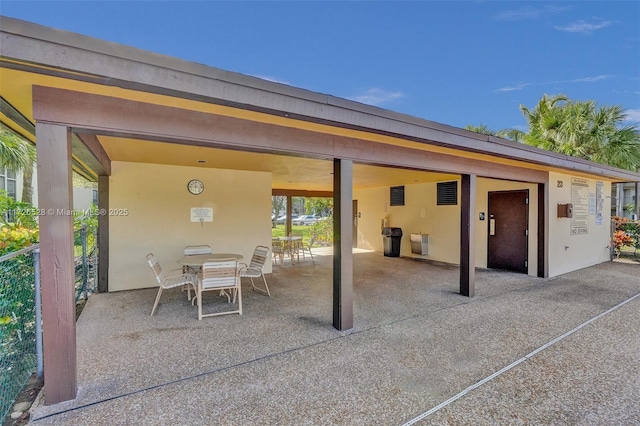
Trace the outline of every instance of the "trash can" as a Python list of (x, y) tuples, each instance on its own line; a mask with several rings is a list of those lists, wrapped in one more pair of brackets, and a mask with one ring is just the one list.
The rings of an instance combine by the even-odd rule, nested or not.
[(399, 257), (400, 255), (401, 239), (403, 234), (401, 228), (388, 227), (384, 227), (382, 231), (383, 239), (383, 246), (384, 256), (393, 257)]

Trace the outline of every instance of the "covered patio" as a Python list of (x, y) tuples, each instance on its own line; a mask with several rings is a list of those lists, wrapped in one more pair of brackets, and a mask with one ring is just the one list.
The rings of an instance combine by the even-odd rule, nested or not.
[[(1, 121), (37, 144), (38, 162), (40, 228), (46, 404), (91, 402), (91, 380), (76, 381), (76, 375), (104, 371), (113, 392), (108, 398), (234, 366), (327, 343), (337, 344), (329, 358), (353, 355), (339, 346), (344, 336), (359, 336), (372, 327), (405, 322), (433, 302), (435, 307), (464, 305), (477, 292), (476, 268), (488, 267), (487, 241), (492, 234), (488, 196), (491, 192), (527, 194), (520, 204), (522, 227), (503, 236), (519, 235), (521, 276), (492, 272), (485, 291), (494, 291), (502, 277), (522, 282), (553, 277), (609, 260), (609, 212), (605, 196), (612, 182), (639, 180), (638, 174), (560, 155), (504, 140), (314, 92), (2, 17), (1, 74), (2, 82)], [(292, 269), (287, 282), (274, 267), (275, 295), (270, 300), (246, 291), (246, 315), (192, 324), (188, 302), (173, 304), (165, 297), (156, 318), (149, 318), (146, 301), (153, 281), (143, 257), (153, 251), (167, 269), (188, 244), (213, 244), (214, 251), (238, 253), (248, 259), (256, 245), (269, 245), (271, 230), (271, 196), (275, 193), (301, 193), (308, 191), (333, 195), (333, 254), (317, 269)], [(73, 294), (72, 213), (72, 170), (99, 182), (99, 292), (123, 292), (96, 296), (107, 304), (88, 307), (87, 317), (98, 311), (100, 320), (86, 320), (91, 333), (76, 333)], [(382, 258), (380, 228), (388, 220), (406, 227), (408, 232), (430, 233), (430, 250), (398, 276), (398, 260)], [(89, 339), (94, 352), (112, 354), (91, 368), (76, 364), (88, 349), (75, 341)], [(558, 214), (558, 204), (568, 207), (572, 200), (582, 209), (578, 222)], [(215, 220), (204, 224), (189, 217), (190, 210), (208, 208)], [(371, 265), (357, 261), (353, 246), (373, 249)], [(408, 201), (396, 204), (389, 199), (392, 187), (401, 187)], [(440, 268), (432, 277), (424, 259), (460, 266)], [(196, 178), (205, 184), (200, 195), (189, 193), (186, 184)], [(439, 201), (438, 187), (450, 182), (449, 203)], [(434, 282), (437, 298), (421, 291), (429, 288)], [(117, 328), (100, 328), (117, 318)], [(110, 345), (109, 340), (125, 342), (125, 346)], [(405, 242), (401, 255), (411, 253)], [(138, 364), (142, 380), (135, 379)], [(470, 329), (474, 322), (458, 324)], [(198, 356), (186, 356), (192, 348)], [(255, 350), (245, 350), (249, 341)]]
[[(242, 316), (227, 316), (197, 321), (196, 310), (178, 290), (166, 293), (154, 318), (149, 316), (155, 293), (155, 288), (93, 295), (78, 320), (78, 398), (72, 401), (50, 406), (39, 405), (31, 412), (34, 424), (289, 424), (403, 424), (562, 334), (640, 292), (635, 265), (607, 263), (551, 279), (479, 269), (476, 279), (476, 298), (470, 299), (457, 294), (459, 268), (404, 258), (391, 258), (358, 249), (354, 254), (354, 328), (340, 333), (331, 326), (331, 255), (317, 251), (316, 266), (310, 262), (277, 268), (268, 276), (272, 298), (251, 291), (248, 281), (244, 282), (245, 312)], [(593, 327), (537, 355), (506, 375), (507, 387), (492, 394), (492, 383), (467, 395), (474, 403), (459, 401), (428, 418), (438, 424), (490, 421), (540, 420), (539, 406), (571, 423), (593, 412), (591, 420), (632, 419), (637, 398), (637, 366), (640, 342), (634, 327), (610, 329), (610, 322), (636, 321), (640, 298), (615, 313), (598, 321)], [(590, 378), (566, 389), (565, 385), (587, 374)]]

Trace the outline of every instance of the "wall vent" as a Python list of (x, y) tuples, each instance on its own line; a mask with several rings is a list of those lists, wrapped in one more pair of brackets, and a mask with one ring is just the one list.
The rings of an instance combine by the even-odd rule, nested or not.
[(449, 182), (441, 182), (437, 183), (437, 205), (457, 205), (457, 181), (453, 181)]
[(390, 206), (405, 206), (405, 195), (404, 186), (396, 186), (394, 187), (390, 187)]

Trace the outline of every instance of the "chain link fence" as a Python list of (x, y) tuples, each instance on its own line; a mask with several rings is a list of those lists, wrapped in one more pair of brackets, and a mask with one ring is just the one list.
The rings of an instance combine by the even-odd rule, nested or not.
[(0, 416), (3, 420), (11, 408), (14, 400), (36, 367), (36, 335), (34, 278), (34, 250), (38, 246), (32, 246), (2, 257), (0, 263)]
[[(19, 394), (29, 378), (36, 370), (37, 361), (42, 354), (36, 349), (36, 298), (35, 289), (36, 278), (34, 264), (34, 251), (39, 246), (35, 245), (16, 252), (0, 257), (0, 420), (4, 422)], [(86, 301), (91, 294), (97, 291), (97, 264), (98, 260), (97, 235), (95, 228), (84, 226), (74, 232), (75, 296), (76, 304)]]
[(98, 263), (97, 232), (97, 228), (84, 226), (74, 232), (75, 281), (75, 297), (76, 303), (82, 300), (86, 301), (90, 294), (97, 291), (97, 283), (98, 279), (97, 275)]

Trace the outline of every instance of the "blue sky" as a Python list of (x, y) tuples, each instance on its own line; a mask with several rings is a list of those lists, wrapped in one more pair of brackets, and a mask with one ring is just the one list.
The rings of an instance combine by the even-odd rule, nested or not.
[(51, 1), (45, 2), (0, 0), (0, 14), (180, 58), (353, 100), (455, 126), (487, 124), (491, 129), (514, 128), (527, 129), (518, 105), (533, 107), (543, 94), (564, 94), (576, 100), (595, 100), (600, 105), (622, 105), (632, 122), (640, 123), (640, 1), (545, 2), (467, 1), (379, 2), (259, 2)]

